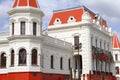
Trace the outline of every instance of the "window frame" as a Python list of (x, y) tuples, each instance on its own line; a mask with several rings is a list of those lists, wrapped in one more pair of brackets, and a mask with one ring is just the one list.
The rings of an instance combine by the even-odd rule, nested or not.
[(5, 55), (7, 54), (3, 52), (0, 57), (1, 59), (1, 63), (0, 67), (2, 68), (6, 68), (6, 60), (7, 62), (6, 58), (7, 59)]
[(12, 35), (14, 35), (14, 25), (15, 25), (13, 21), (12, 23)]
[[(23, 65), (22, 66), (27, 64), (27, 54), (26, 49), (23, 48), (19, 50), (19, 56), (18, 61), (19, 59), (18, 63), (19, 65)], [(25, 53), (22, 52), (25, 51)], [(21, 55), (20, 56), (20, 54), (21, 54)]]
[(14, 50), (11, 50), (11, 66), (14, 66)]
[(33, 35), (37, 35), (37, 22), (33, 22)]
[[(38, 63), (37, 59), (38, 59), (37, 55), (38, 57), (38, 53), (37, 49), (32, 49), (31, 62), (32, 65), (37, 65)], [(35, 50), (35, 51), (34, 52), (34, 50)]]
[(51, 55), (50, 60), (50, 68), (53, 69), (54, 69), (54, 57), (55, 56)]
[(20, 29), (21, 35), (25, 35), (25, 31), (26, 23), (25, 21), (21, 21), (20, 24)]
[(79, 49), (79, 36), (74, 36), (74, 42), (75, 50)]
[(60, 68), (62, 71), (63, 67), (63, 57), (60, 57)]

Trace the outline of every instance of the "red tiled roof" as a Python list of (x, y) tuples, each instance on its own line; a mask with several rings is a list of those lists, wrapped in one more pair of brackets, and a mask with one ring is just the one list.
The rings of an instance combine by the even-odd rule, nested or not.
[(120, 44), (119, 40), (117, 36), (118, 35), (114, 33), (113, 36), (113, 48), (120, 48)]
[[(93, 20), (95, 19), (95, 15), (97, 15), (85, 7), (80, 7), (78, 8), (68, 9), (59, 11), (55, 11), (53, 14), (51, 19), (49, 25), (54, 25), (54, 23), (55, 19), (59, 18), (60, 19), (62, 24), (68, 23), (67, 22), (70, 16), (73, 16), (76, 20), (76, 22), (78, 22), (82, 20), (82, 16), (85, 11), (88, 11), (90, 15)], [(107, 25), (106, 21), (102, 19), (102, 26), (105, 25), (103, 26), (107, 27)]]
[(14, 7), (23, 6), (31, 6), (29, 7), (39, 8), (38, 4), (36, 0), (15, 0), (13, 5), (13, 9)]
[(75, 9), (73, 10), (66, 11), (62, 12), (64, 11), (60, 12), (54, 12), (51, 20), (50, 21), (49, 25), (53, 25), (56, 18), (59, 18), (61, 20), (62, 24), (67, 23), (68, 20), (70, 16), (73, 16), (76, 20), (76, 22), (82, 21), (81, 20), (82, 17), (81, 17), (83, 13), (83, 10), (81, 9)]

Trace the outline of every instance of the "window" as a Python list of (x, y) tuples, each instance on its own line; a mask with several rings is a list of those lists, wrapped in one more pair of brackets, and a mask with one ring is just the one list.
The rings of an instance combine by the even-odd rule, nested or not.
[(95, 44), (96, 42), (96, 46), (97, 48), (97, 44), (98, 40), (96, 38)]
[(102, 41), (100, 41), (100, 50), (102, 47)]
[(118, 61), (118, 56), (119, 55), (115, 54), (115, 60)]
[(55, 25), (56, 24), (61, 24), (61, 22), (60, 18), (56, 18), (53, 24)]
[(117, 67), (115, 68), (116, 74), (119, 74), (119, 67)]
[(107, 62), (105, 62), (105, 72), (107, 72)]
[(73, 17), (75, 16), (70, 16), (67, 22), (75, 22), (77, 20)]
[(6, 53), (2, 53), (1, 56), (1, 68), (5, 68), (6, 66)]
[(104, 49), (106, 49), (106, 43), (104, 43)]
[(98, 69), (98, 60), (96, 58), (96, 72)]
[(60, 61), (60, 69), (63, 69), (63, 58), (61, 56)]
[(25, 49), (21, 49), (19, 52), (19, 65), (25, 65), (26, 63), (26, 50)]
[(25, 21), (21, 21), (21, 35), (25, 35)]
[(109, 43), (107, 46), (108, 52), (109, 50)]
[(37, 65), (37, 51), (38, 50), (34, 49), (32, 51), (32, 65)]
[(79, 36), (74, 36), (74, 41), (75, 49), (78, 49), (79, 47)]
[(76, 58), (75, 60), (75, 69), (77, 69), (78, 64), (76, 63), (78, 63)]
[(12, 35), (14, 35), (14, 23), (12, 23)]
[(68, 67), (70, 70), (71, 66), (71, 61), (72, 60), (68, 59)]
[(55, 68), (54, 67), (54, 58), (52, 54), (51, 58), (50, 62), (51, 60), (51, 69)]
[(83, 56), (79, 55), (80, 59), (80, 64), (79, 62), (80, 66), (81, 71), (82, 69), (82, 57)]
[(36, 35), (36, 32), (37, 28), (36, 30), (37, 23), (35, 22), (33, 22), (33, 35)]
[(91, 37), (91, 46), (93, 46), (93, 37)]
[(14, 50), (11, 50), (11, 66), (14, 66)]

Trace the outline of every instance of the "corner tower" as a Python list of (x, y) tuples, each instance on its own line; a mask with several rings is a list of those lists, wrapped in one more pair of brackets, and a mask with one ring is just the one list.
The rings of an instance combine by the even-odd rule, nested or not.
[(13, 5), (12, 8), (8, 13), (10, 17), (10, 36), (23, 35), (29, 35), (40, 36), (42, 32), (42, 27), (41, 29), (42, 25), (42, 18), (44, 15), (44, 14), (40, 9), (37, 1), (35, 0), (15, 0)]
[[(10, 49), (9, 55), (7, 59), (7, 77), (4, 77), (10, 80), (41, 80), (41, 72), (40, 59), (42, 43), (41, 40), (42, 42), (42, 18), (44, 15), (45, 14), (41, 11), (37, 2), (37, 0), (15, 0), (11, 10), (8, 13), (10, 17), (10, 36), (8, 37), (9, 43), (9, 51)], [(2, 79), (5, 80), (7, 79)]]

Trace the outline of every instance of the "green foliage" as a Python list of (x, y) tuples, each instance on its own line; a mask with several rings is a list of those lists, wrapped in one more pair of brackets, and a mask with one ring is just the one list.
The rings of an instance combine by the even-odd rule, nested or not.
[(70, 73), (70, 80), (73, 80), (72, 76), (73, 76), (72, 72), (72, 68), (69, 69)]
[(102, 80), (106, 80), (104, 78), (104, 73), (102, 73)]
[(91, 80), (92, 80), (92, 76), (91, 71), (89, 71), (90, 79)]

